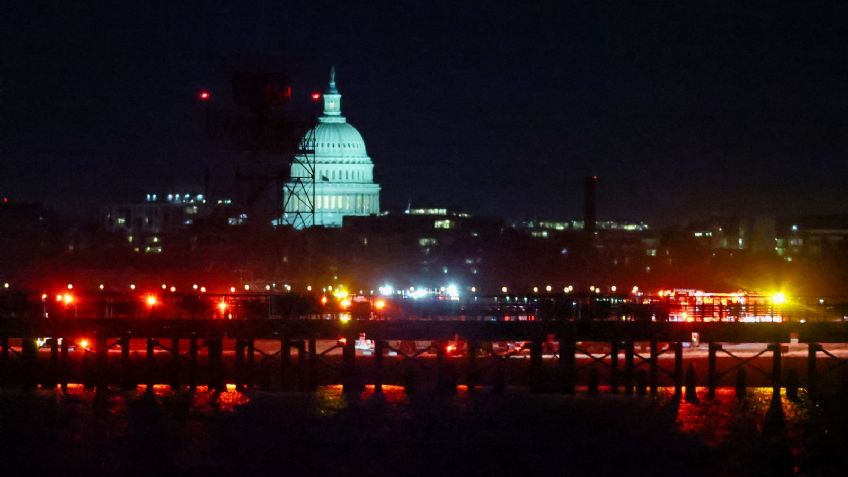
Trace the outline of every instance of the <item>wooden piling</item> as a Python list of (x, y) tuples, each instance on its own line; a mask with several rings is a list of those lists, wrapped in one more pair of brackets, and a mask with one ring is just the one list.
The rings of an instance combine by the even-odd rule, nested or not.
[(210, 388), (214, 388), (217, 392), (221, 392), (225, 391), (225, 379), (223, 365), (223, 337), (219, 336), (214, 336), (207, 339), (207, 347), (209, 362), (208, 361), (209, 371), (209, 382)]
[(658, 342), (656, 338), (653, 338), (650, 343), (649, 379), (650, 394), (655, 397), (657, 395), (658, 387), (658, 370), (659, 362), (658, 364), (659, 355)]
[(356, 367), (356, 356), (355, 347), (356, 341), (352, 336), (347, 337), (342, 350), (342, 372), (343, 392), (348, 393), (357, 393), (363, 390), (358, 378), (358, 371)]
[(255, 342), (253, 338), (248, 338), (246, 344), (246, 375), (245, 380), (248, 388), (252, 388), (254, 385), (255, 361)]
[(697, 391), (697, 382), (696, 373), (692, 364), (689, 364), (686, 372), (685, 379), (685, 388), (686, 386), (685, 396), (686, 400), (692, 402), (698, 402)]
[(288, 390), (291, 361), (291, 348), (286, 336), (282, 335), (279, 340), (280, 344), (280, 371), (279, 375), (280, 383), (280, 390)]
[(375, 341), (374, 368), (374, 384), (376, 393), (383, 393), (383, 357), (385, 349), (385, 341), (379, 339)]
[(562, 375), (564, 390), (565, 394), (574, 394), (576, 382), (576, 361), (575, 357), (576, 349), (576, 343), (572, 337), (566, 336), (564, 332), (559, 339), (560, 348), (559, 349), (560, 367)]
[(69, 351), (69, 340), (67, 336), (62, 338), (62, 341), (60, 349), (61, 367), (60, 366), (59, 382), (62, 392), (66, 394), (68, 390), (68, 383), (69, 363), (68, 359)]
[(682, 342), (677, 342), (673, 344), (674, 348), (674, 370), (673, 375), (675, 391), (674, 396), (677, 400), (682, 396), (683, 378), (683, 346)]
[(121, 389), (125, 391), (133, 390), (136, 385), (133, 375), (132, 365), (130, 357), (130, 335), (125, 335), (120, 338), (121, 366)]
[(772, 352), (772, 392), (773, 398), (780, 396), (782, 367), (781, 352), (781, 343), (773, 343), (769, 346)]
[(173, 337), (171, 343), (171, 378), (170, 387), (173, 392), (179, 392), (181, 389), (181, 365), (180, 342), (180, 337)]
[(634, 346), (633, 341), (627, 340), (625, 344), (625, 395), (633, 395), (634, 389)]
[(718, 379), (717, 370), (717, 351), (722, 349), (721, 344), (710, 342), (708, 345), (708, 374), (707, 378), (708, 386), (708, 399), (714, 399)]
[(820, 344), (816, 343), (809, 343), (808, 348), (808, 356), (807, 387), (807, 393), (810, 398), (814, 398), (817, 393), (817, 368), (816, 363), (817, 357), (817, 353), (821, 348)]
[(538, 393), (543, 392), (543, 376), (542, 341), (535, 337), (531, 342), (530, 347), (530, 381), (529, 385), (531, 393)]
[(618, 341), (611, 342), (610, 363), (610, 389), (612, 394), (618, 394), (618, 365), (619, 343)]
[(309, 337), (308, 342), (309, 348), (308, 352), (307, 375), (307, 391), (314, 392), (317, 388), (318, 384), (317, 367), (318, 362), (317, 345), (316, 337), (314, 335)]
[(145, 375), (146, 393), (153, 393), (153, 390), (155, 382), (156, 367), (155, 356), (155, 347), (157, 343), (154, 338), (148, 337), (146, 341), (146, 366)]
[(96, 331), (95, 344), (96, 361), (95, 370), (95, 385), (98, 392), (106, 391), (106, 389), (108, 382), (108, 371), (107, 367), (108, 347), (106, 333), (104, 329), (101, 328)]
[(245, 382), (245, 340), (240, 336), (235, 337), (235, 379), (236, 389), (242, 390)]
[(24, 390), (32, 390), (36, 389), (38, 383), (37, 344), (35, 338), (28, 336), (23, 336), (22, 341), (21, 362), (22, 366), (21, 385)]
[(189, 386), (189, 392), (192, 393), (196, 392), (197, 382), (198, 356), (198, 346), (196, 333), (192, 333), (189, 339), (189, 378), (188, 382)]
[(51, 389), (57, 385), (60, 372), (59, 351), (58, 338), (56, 333), (53, 333), (54, 336), (50, 340), (50, 371), (48, 379), (44, 384)]
[(735, 385), (735, 392), (737, 400), (742, 400), (746, 398), (747, 388), (747, 375), (745, 367), (739, 367), (737, 371)]
[(477, 356), (477, 352), (481, 344), (475, 339), (469, 339), (467, 342), (467, 347), (466, 351), (467, 355), (467, 379), (466, 381), (468, 392), (472, 394), (476, 393), (476, 387), (478, 383)]

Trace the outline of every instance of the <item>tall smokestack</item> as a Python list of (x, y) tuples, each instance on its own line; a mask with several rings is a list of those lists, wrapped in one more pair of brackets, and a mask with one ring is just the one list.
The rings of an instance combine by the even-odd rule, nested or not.
[(584, 231), (590, 238), (594, 237), (596, 229), (596, 192), (597, 176), (586, 176), (584, 186)]

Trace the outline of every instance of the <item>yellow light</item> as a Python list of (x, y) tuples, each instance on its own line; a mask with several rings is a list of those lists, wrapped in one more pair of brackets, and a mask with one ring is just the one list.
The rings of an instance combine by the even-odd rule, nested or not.
[(222, 314), (226, 311), (227, 307), (227, 303), (226, 302), (222, 300), (217, 305), (218, 309)]
[(385, 300), (379, 299), (380, 300), (375, 301), (374, 305), (375, 309), (379, 310), (383, 310), (385, 308), (386, 304)]
[(88, 349), (89, 345), (89, 341), (86, 339), (81, 339), (78, 343), (80, 347), (84, 349)]
[(338, 288), (333, 292), (333, 296), (334, 296), (338, 299), (342, 300), (348, 297), (349, 293), (345, 290), (340, 288)]
[(351, 316), (350, 313), (340, 313), (339, 318), (339, 319), (342, 323), (346, 323), (350, 321), (351, 320)]
[(201, 293), (205, 293), (206, 292), (206, 288), (207, 287), (203, 286), (199, 288)]
[(344, 309), (346, 309), (350, 307), (351, 305), (351, 300), (346, 298), (340, 302), (340, 306)]
[(312, 286), (310, 285), (306, 287), (307, 291), (311, 291), (310, 292), (312, 291)]
[(547, 285), (545, 288), (545, 289), (547, 292), (551, 292), (552, 291), (552, 287), (551, 285)]
[(57, 294), (56, 296), (56, 300), (57, 302), (61, 302), (63, 299), (63, 298), (62, 294)]
[(250, 285), (246, 284), (245, 283), (244, 288), (245, 291), (249, 291), (250, 289)]
[(158, 298), (154, 295), (148, 295), (145, 301), (148, 306), (155, 306), (158, 302)]
[(63, 295), (63, 300), (66, 305), (67, 305), (71, 304), (74, 300), (73, 296), (67, 293)]
[(787, 298), (785, 294), (781, 292), (776, 292), (778, 293), (774, 293), (771, 297), (771, 300), (773, 304), (778, 305), (784, 304), (786, 302)]
[(533, 292), (536, 293), (538, 293), (538, 287), (533, 286), (535, 287), (533, 287)]
[(324, 305), (327, 303), (327, 298), (326, 296), (322, 296), (321, 300), (321, 304)]

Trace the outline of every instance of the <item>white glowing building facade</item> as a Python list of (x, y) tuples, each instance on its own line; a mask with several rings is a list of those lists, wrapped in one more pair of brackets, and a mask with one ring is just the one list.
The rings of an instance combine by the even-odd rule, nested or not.
[[(307, 134), (301, 141), (314, 141), (314, 144), (307, 144), (303, 149), (314, 149), (315, 186), (314, 193), (314, 226), (341, 227), (344, 216), (365, 216), (379, 213), (379, 198), (380, 186), (373, 181), (373, 164), (367, 153), (362, 135), (341, 114), (341, 95), (336, 86), (334, 69), (332, 69), (328, 88), (323, 97), (324, 110), (311, 134)], [(289, 182), (284, 185), (284, 204), (308, 204), (307, 198), (289, 195), (306, 194)], [(303, 177), (307, 175), (302, 164), (295, 161), (292, 165), (291, 177)], [(304, 224), (295, 220), (291, 213), (283, 215), (283, 222), (302, 229)]]

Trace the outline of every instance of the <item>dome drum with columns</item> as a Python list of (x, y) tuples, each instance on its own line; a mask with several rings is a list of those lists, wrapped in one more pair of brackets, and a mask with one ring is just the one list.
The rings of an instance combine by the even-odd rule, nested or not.
[[(304, 149), (314, 149), (315, 181), (314, 226), (341, 227), (344, 216), (365, 216), (379, 213), (379, 199), (380, 185), (373, 183), (373, 163), (367, 154), (364, 141), (361, 135), (341, 114), (341, 95), (336, 88), (335, 73), (334, 67), (331, 71), (329, 86), (323, 97), (324, 107), (323, 113), (313, 131), (301, 140), (313, 142), (305, 145)], [(304, 177), (308, 175), (303, 164), (293, 162), (290, 177)], [(290, 181), (284, 187), (284, 204), (289, 202), (288, 194), (298, 194)], [(293, 219), (286, 214), (283, 218), (284, 223), (295, 225)], [(309, 203), (305, 200), (292, 200), (293, 204)]]

